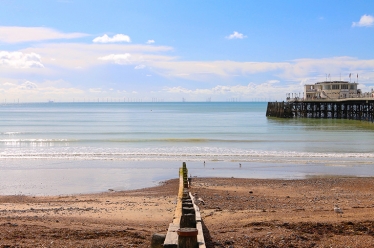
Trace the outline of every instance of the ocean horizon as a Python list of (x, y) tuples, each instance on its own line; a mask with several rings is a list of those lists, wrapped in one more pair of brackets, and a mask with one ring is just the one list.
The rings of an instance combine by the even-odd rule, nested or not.
[(178, 173), (177, 169), (185, 161), (192, 176), (213, 176), (292, 179), (314, 176), (374, 176), (374, 123), (340, 119), (282, 119), (265, 117), (267, 102), (79, 102), (63, 103), (53, 103), (16, 103), (0, 105), (0, 141), (1, 181), (0, 194), (48, 195), (101, 192), (111, 189), (124, 190), (152, 186), (161, 181), (177, 177)]

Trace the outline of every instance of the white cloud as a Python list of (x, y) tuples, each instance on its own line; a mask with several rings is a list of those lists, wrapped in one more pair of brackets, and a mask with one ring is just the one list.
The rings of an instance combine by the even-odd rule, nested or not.
[(350, 57), (331, 57), (333, 58), (309, 59), (298, 59), (290, 62), (288, 66), (284, 68), (283, 72), (279, 76), (284, 79), (291, 80), (295, 81), (300, 80), (313, 74), (317, 75), (319, 80), (325, 79), (325, 73), (329, 74), (336, 79), (340, 78), (340, 74), (346, 77), (351, 72), (360, 72), (361, 70), (370, 71), (374, 71), (374, 60), (360, 60), (356, 58)]
[(36, 41), (50, 40), (61, 39), (72, 39), (84, 37), (89, 35), (82, 33), (64, 33), (57, 31), (53, 29), (41, 27), (28, 27), (6, 26), (0, 26), (0, 42), (11, 43), (29, 42)]
[[(327, 73), (338, 75), (347, 71), (360, 73), (361, 70), (370, 71), (374, 71), (374, 60), (362, 60), (351, 57), (338, 57), (314, 59), (307, 58), (288, 61), (272, 62), (263, 62), (249, 61), (245, 62), (229, 61), (185, 61), (180, 58), (162, 54), (173, 50), (173, 47), (141, 45), (121, 44), (74, 44), (61, 43), (57, 44), (45, 44), (22, 50), (22, 54), (38, 54), (34, 61), (35, 65), (44, 65), (47, 69), (56, 68), (65, 68), (72, 69), (79, 67), (85, 69), (105, 63), (112, 63), (124, 65), (133, 65), (135, 69), (150, 68), (152, 75), (158, 75), (167, 78), (181, 78), (196, 81), (205, 81), (221, 79), (229, 79), (233, 77), (246, 77), (261, 73), (268, 73), (279, 78), (294, 81), (298, 81), (304, 78)], [(43, 64), (41, 64), (41, 56), (43, 59)]]
[(122, 65), (129, 64), (131, 55), (128, 53), (124, 53), (126, 54), (112, 54), (105, 56), (97, 58), (100, 60), (106, 61), (110, 61), (116, 64), (120, 64)]
[(333, 58), (309, 59), (299, 59), (286, 62), (247, 62), (225, 61), (178, 61), (174, 60), (170, 61), (148, 61), (147, 66), (151, 67), (154, 72), (162, 76), (180, 78), (196, 81), (209, 81), (213, 80), (237, 77), (248, 77), (251, 75), (266, 73), (288, 81), (299, 81), (307, 77), (318, 76), (320, 81), (326, 72), (339, 77), (340, 73), (346, 72), (347, 76), (351, 72), (370, 71), (374, 71), (374, 60), (362, 60), (350, 57), (331, 57)]
[(166, 77), (177, 77), (200, 81), (204, 81), (218, 76), (222, 78), (224, 77), (241, 76), (246, 76), (250, 74), (273, 71), (282, 70), (286, 69), (289, 65), (289, 63), (283, 62), (247, 62), (225, 61), (206, 61), (202, 62), (198, 61), (152, 61), (147, 63), (154, 69), (157, 69), (158, 73)]
[(299, 92), (302, 87), (298, 84), (283, 85), (277, 80), (269, 80), (262, 83), (250, 83), (246, 85), (217, 85), (211, 88), (206, 88), (188, 89), (180, 86), (174, 87), (166, 87), (162, 90), (165, 92), (171, 94), (183, 96), (188, 95), (193, 99), (200, 99), (208, 97), (212, 97), (216, 99), (221, 99), (233, 97), (242, 99), (243, 100), (250, 100), (254, 98), (269, 99), (269, 98), (276, 99), (284, 99), (284, 92)]
[(105, 34), (106, 35), (100, 36), (102, 37), (97, 37), (94, 39), (93, 40), (94, 43), (108, 43), (125, 42), (131, 42), (131, 40), (129, 36), (122, 34), (117, 34), (112, 37), (112, 38)]
[(23, 90), (33, 90), (38, 88), (38, 86), (36, 84), (29, 81), (26, 81), (26, 82), (19, 86), (18, 89)]
[(187, 89), (180, 86), (176, 86), (178, 87), (165, 87), (164, 90), (165, 91), (169, 93), (192, 93), (193, 91), (194, 90)]
[(352, 27), (369, 27), (374, 25), (374, 17), (370, 15), (366, 15), (366, 14), (362, 16), (361, 17), (359, 22), (354, 22), (352, 23)]
[(1, 85), (6, 86), (8, 86), (11, 87), (16, 85), (14, 83), (6, 82)]
[(146, 66), (142, 64), (141, 65), (137, 65), (134, 69), (144, 69)]
[[(374, 77), (369, 76), (368, 72), (374, 71), (374, 60), (362, 60), (350, 57), (338, 57), (314, 59), (307, 58), (287, 61), (273, 62), (263, 62), (249, 61), (245, 62), (231, 61), (190, 61), (168, 55), (174, 48), (158, 46), (126, 44), (100, 44), (57, 43), (53, 44), (39, 44), (17, 52), (2, 52), (0, 56), (0, 74), (3, 78), (0, 82), (9, 82), (18, 84), (19, 78), (24, 79), (29, 77), (30, 70), (21, 70), (17, 68), (46, 67), (42, 70), (38, 69), (33, 70), (33, 80), (38, 80), (36, 88), (31, 85), (22, 85), (23, 92), (52, 92), (56, 92), (60, 89), (77, 95), (84, 94), (95, 96), (110, 94), (108, 89), (100, 91), (94, 87), (105, 88), (104, 83), (93, 79), (88, 79), (87, 82), (95, 81), (95, 84), (87, 85), (84, 91), (66, 86), (47, 89), (49, 85), (40, 84), (41, 78), (61, 79), (70, 73), (69, 79), (74, 83), (74, 76), (78, 73), (74, 68), (82, 67), (84, 74), (90, 75), (90, 69), (96, 69), (105, 64), (118, 64), (137, 69), (147, 68), (146, 77), (152, 76), (156, 81), (163, 77), (165, 82), (175, 83), (174, 77), (189, 80), (192, 86), (202, 82), (220, 82), (220, 85), (207, 89), (201, 86), (195, 86), (197, 89), (172, 87), (176, 84), (170, 85), (169, 92), (174, 91), (178, 94), (190, 94), (196, 96), (209, 97), (209, 93), (224, 99), (225, 95), (234, 97), (249, 92), (257, 98), (260, 91), (264, 94), (276, 94), (268, 84), (251, 84), (244, 86), (239, 85), (250, 80), (265, 80), (269, 78), (281, 80), (283, 85), (287, 82), (297, 82), (296, 92), (303, 88), (299, 83), (307, 77), (313, 82), (325, 79), (325, 73), (330, 73), (338, 78), (340, 73), (347, 75), (351, 72), (360, 74), (360, 83), (370, 83)], [(280, 92), (292, 92), (288, 87), (278, 88)], [(11, 85), (7, 86), (3, 84), (0, 90), (16, 87)], [(66, 94), (65, 98), (69, 100), (73, 98)], [(128, 75), (129, 80), (133, 80), (132, 75)], [(134, 89), (128, 89), (128, 95)], [(140, 95), (147, 89), (142, 89)], [(7, 92), (0, 96), (7, 96)], [(364, 76), (369, 77), (365, 81)], [(39, 81), (36, 76), (40, 76)]]
[(172, 47), (162, 46), (150, 46), (145, 44), (141, 45), (121, 44), (97, 44), (67, 43), (58, 43), (54, 44), (42, 44), (22, 50), (25, 53), (30, 53), (34, 52), (40, 54), (43, 59), (43, 63), (46, 68), (71, 68), (73, 69), (78, 68), (87, 69), (98, 64), (102, 64), (105, 60), (97, 58), (104, 57), (108, 63), (114, 63), (106, 56), (109, 54), (124, 54), (128, 53), (132, 55), (131, 59), (133, 63), (140, 64), (145, 60), (155, 61), (156, 60), (170, 60), (174, 58), (169, 56), (157, 55), (160, 53), (172, 50)]
[(156, 43), (155, 42), (154, 40), (149, 40), (145, 43), (150, 44)]
[(184, 93), (188, 94), (205, 95), (222, 95), (230, 93), (235, 93), (246, 94), (251, 92), (255, 89), (251, 90), (251, 85), (240, 85), (230, 86), (222, 85), (218, 85), (214, 87), (209, 89), (197, 89), (193, 90), (181, 87), (180, 86), (176, 87), (166, 87), (164, 90), (170, 93)]
[[(288, 61), (272, 62), (260, 62), (214, 61), (184, 61), (177, 57), (162, 54), (173, 50), (172, 47), (141, 45), (119, 44), (74, 44), (61, 43), (59, 44), (45, 44), (29, 48), (21, 51), (24, 54), (31, 54), (34, 52), (40, 56), (33, 60), (34, 66), (43, 65), (47, 68), (43, 70), (38, 70), (38, 73), (59, 73), (61, 68), (73, 70), (78, 67), (88, 71), (90, 67), (99, 66), (104, 63), (109, 63), (118, 64), (126, 66), (131, 65), (136, 69), (149, 68), (148, 74), (157, 75), (166, 78), (181, 78), (198, 82), (206, 82), (218, 80), (234, 80), (248, 78), (252, 75), (267, 73), (279, 79), (285, 79), (291, 81), (299, 81), (304, 78), (319, 75), (323, 76), (327, 73), (339, 76), (340, 73), (349, 72), (374, 71), (374, 60), (362, 60), (350, 57), (338, 57), (314, 59), (307, 58)], [(3, 69), (1, 72), (8, 72), (3, 61), (0, 64)], [(43, 64), (41, 64), (41, 56), (43, 59)]]
[(248, 37), (244, 35), (243, 34), (236, 31), (234, 31), (233, 34), (232, 34), (228, 36), (225, 37), (228, 39), (242, 39)]
[[(54, 100), (61, 100), (63, 101), (70, 100), (74, 97), (82, 96), (85, 92), (79, 88), (67, 87), (65, 82), (61, 81), (48, 81), (35, 83), (30, 81), (26, 81), (20, 84), (18, 83), (9, 83), (6, 85), (3, 84), (4, 87), (0, 87), (1, 97), (11, 99), (18, 99), (22, 102), (32, 101), (33, 102), (41, 102), (53, 99)], [(64, 83), (66, 85), (60, 85)]]
[(39, 54), (33, 53), (14, 52), (0, 51), (0, 67), (13, 68), (43, 68), (44, 66), (41, 62), (41, 57)]
[(90, 87), (89, 92), (94, 93), (99, 93), (106, 92), (104, 91), (100, 88), (91, 88)]

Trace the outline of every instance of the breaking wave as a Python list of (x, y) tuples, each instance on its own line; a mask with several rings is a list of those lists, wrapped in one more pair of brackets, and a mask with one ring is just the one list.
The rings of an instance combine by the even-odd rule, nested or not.
[(37, 149), (34, 148), (27, 149), (4, 149), (0, 154), (0, 159), (58, 159), (81, 160), (117, 160), (146, 161), (150, 160), (159, 161), (179, 161), (183, 160), (190, 161), (199, 161), (203, 160), (212, 161), (235, 161), (285, 163), (300, 163), (304, 164), (311, 163), (323, 163), (334, 164), (338, 163), (361, 164), (373, 163), (374, 153), (326, 153), (304, 152), (280, 151), (269, 151), (249, 150), (225, 148), (213, 147), (193, 147), (141, 148), (111, 148), (89, 147), (49, 147), (44, 150), (42, 146)]

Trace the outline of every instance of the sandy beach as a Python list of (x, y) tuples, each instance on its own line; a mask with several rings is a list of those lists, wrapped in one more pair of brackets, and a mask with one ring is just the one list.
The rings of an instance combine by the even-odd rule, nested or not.
[[(207, 247), (370, 247), (374, 242), (374, 223), (373, 219), (374, 209), (374, 178), (334, 177), (294, 180), (215, 178), (193, 178), (191, 191), (203, 199), (205, 204), (200, 204), (204, 227)], [(12, 196), (0, 196), (0, 247), (150, 247), (152, 233), (166, 233), (169, 224), (172, 220), (175, 208), (178, 188), (178, 179), (173, 179), (154, 187), (137, 190), (116, 192), (111, 190), (100, 194), (94, 194), (42, 197), (35, 197), (18, 195)], [(336, 203), (344, 211), (342, 215), (334, 213)]]

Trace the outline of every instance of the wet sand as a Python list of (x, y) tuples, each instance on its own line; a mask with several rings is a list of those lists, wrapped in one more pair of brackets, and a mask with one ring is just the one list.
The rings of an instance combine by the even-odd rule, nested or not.
[[(219, 178), (193, 178), (191, 191), (203, 199), (205, 204), (200, 204), (205, 232), (207, 247), (370, 247), (374, 242), (374, 178), (328, 177), (296, 180)], [(169, 224), (172, 220), (175, 208), (178, 188), (178, 179), (173, 179), (165, 182), (158, 186), (139, 190), (125, 191), (110, 191), (99, 194), (91, 194), (47, 197), (15, 196), (0, 196), (0, 247), (149, 247), (152, 233), (166, 233)], [(333, 212), (335, 203), (345, 212), (340, 216)]]

